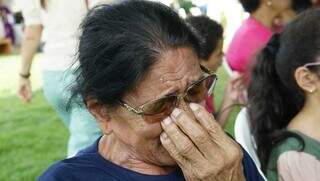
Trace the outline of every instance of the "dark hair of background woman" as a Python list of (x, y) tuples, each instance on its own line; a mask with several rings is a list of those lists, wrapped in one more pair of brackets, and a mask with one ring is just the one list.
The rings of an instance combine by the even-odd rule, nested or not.
[[(312, 7), (312, 3), (311, 0), (292, 0), (292, 8), (296, 13), (300, 13), (301, 12)], [(261, 0), (239, 0), (244, 10), (249, 13), (253, 13), (254, 11), (258, 9), (261, 3)]]
[(40, 4), (43, 9), (46, 9), (46, 5), (47, 1), (45, 0), (40, 0)]
[(209, 59), (211, 54), (212, 54), (217, 47), (220, 39), (221, 41), (223, 38), (223, 28), (221, 25), (214, 21), (209, 18), (209, 17), (203, 15), (201, 16), (191, 16), (186, 19), (186, 21), (194, 30), (200, 37), (201, 43), (200, 42), (201, 47), (200, 58), (205, 61)]
[(261, 0), (239, 0), (239, 1), (241, 4), (244, 10), (249, 13), (253, 13), (256, 9), (257, 10), (260, 5), (261, 1), (260, 3)]
[(253, 69), (251, 83), (248, 89), (249, 116), (253, 132), (257, 145), (257, 151), (262, 165), (262, 169), (266, 170), (267, 163), (272, 148), (278, 143), (288, 137), (295, 137), (304, 144), (300, 136), (286, 130), (287, 125), (301, 109), (304, 105), (305, 99), (304, 92), (298, 86), (294, 77), (294, 73), (297, 68), (311, 62), (315, 62), (320, 56), (320, 22), (320, 10), (305, 11), (286, 27), (284, 31), (281, 35), (277, 34), (273, 36), (267, 45), (258, 56), (256, 65)]
[(312, 4), (313, 5), (311, 1), (312, 0), (292, 0), (292, 8), (296, 13), (300, 13), (310, 8), (312, 8)]
[(118, 101), (128, 92), (133, 89), (138, 81), (142, 79), (152, 65), (161, 58), (162, 54), (171, 49), (175, 49), (181, 47), (189, 47), (199, 56), (199, 45), (197, 37), (193, 34), (184, 21), (170, 8), (162, 4), (153, 2), (131, 0), (112, 5), (102, 5), (91, 9), (81, 25), (82, 31), (80, 38), (78, 53), (78, 59), (80, 64), (76, 72), (78, 76), (76, 84), (73, 88), (73, 98), (79, 94), (84, 100), (91, 99), (95, 99), (100, 103), (112, 107), (118, 105)]

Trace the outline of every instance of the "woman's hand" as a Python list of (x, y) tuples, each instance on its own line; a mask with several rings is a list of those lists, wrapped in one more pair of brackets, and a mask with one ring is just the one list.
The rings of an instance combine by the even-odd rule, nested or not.
[(227, 136), (211, 114), (207, 112), (204, 108), (197, 104), (190, 103), (190, 106), (192, 110), (194, 117), (187, 112), (176, 108), (171, 115), (162, 122), (162, 126), (164, 130), (160, 137), (163, 145), (182, 170), (187, 181), (188, 180), (202, 180), (209, 181), (213, 180), (222, 181), (238, 181), (245, 180), (242, 165), (242, 160), (243, 156), (240, 146)]
[(32, 98), (32, 94), (31, 83), (29, 78), (19, 77), (18, 92), (17, 92), (19, 97), (21, 97), (19, 98), (25, 102), (29, 103), (30, 102)]
[(240, 102), (239, 98), (243, 92), (245, 90), (246, 86), (243, 79), (243, 75), (237, 72), (234, 72), (229, 79), (226, 87), (225, 94), (224, 98), (228, 98), (230, 100), (231, 104), (235, 104)]

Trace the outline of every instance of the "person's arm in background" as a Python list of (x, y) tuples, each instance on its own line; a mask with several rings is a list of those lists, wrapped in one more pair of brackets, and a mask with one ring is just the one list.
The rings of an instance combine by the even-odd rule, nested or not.
[(42, 28), (41, 13), (41, 7), (40, 0), (30, 0), (26, 1), (21, 1), (22, 13), (24, 20), (25, 26), (24, 33), (21, 50), (21, 57), (22, 55), (21, 65), (18, 73), (19, 75), (18, 95), (22, 100), (26, 102), (30, 102), (32, 98), (32, 94), (31, 83), (29, 78), (30, 76), (30, 72), (33, 58), (37, 51), (38, 47), (40, 43), (42, 31), (43, 27)]
[(42, 28), (43, 30), (42, 25), (30, 25), (25, 27), (24, 33), (21, 50), (21, 57), (22, 55), (21, 66), (19, 72), (19, 77), (18, 94), (21, 99), (26, 102), (30, 102), (32, 98), (32, 95), (31, 82), (29, 78), (30, 76), (30, 72), (34, 55), (35, 55), (39, 46), (41, 40)]
[(239, 98), (244, 88), (243, 87), (243, 83), (242, 76), (238, 73), (234, 73), (230, 78), (228, 81), (222, 100), (222, 102), (219, 111), (216, 115), (216, 118), (221, 126), (224, 128), (226, 125), (230, 115), (235, 105), (239, 104)]

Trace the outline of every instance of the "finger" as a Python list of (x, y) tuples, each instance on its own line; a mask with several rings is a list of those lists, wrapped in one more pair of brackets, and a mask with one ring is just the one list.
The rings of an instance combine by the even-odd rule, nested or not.
[(230, 82), (233, 83), (237, 82), (241, 82), (243, 78), (240, 76), (234, 76), (230, 78)]
[(197, 104), (193, 103), (190, 103), (190, 107), (192, 110), (196, 118), (199, 122), (207, 131), (210, 136), (211, 139), (216, 143), (221, 143), (222, 140), (221, 140), (225, 135), (224, 131), (223, 130), (216, 120), (214, 119), (213, 115), (209, 113), (202, 107)]
[(19, 91), (19, 95), (18, 93), (19, 97), (23, 100), (22, 101), (26, 102), (26, 98), (27, 100), (26, 96), (27, 98), (25, 87), (22, 87)]
[(232, 83), (233, 87), (239, 87), (244, 84), (242, 79), (236, 79), (238, 80), (234, 80)]
[(20, 91), (21, 94), (20, 95), (21, 99), (25, 102), (30, 102), (31, 98), (31, 91), (27, 88), (29, 87), (23, 86)]
[(231, 86), (232, 84), (232, 89), (242, 90), (243, 88), (244, 86), (245, 88), (245, 82), (244, 84), (243, 80), (239, 80), (232, 82)]
[(26, 92), (27, 103), (28, 102), (30, 102), (32, 98), (32, 91), (30, 87), (27, 87)]
[(163, 121), (161, 123), (162, 127), (164, 131), (168, 136), (168, 137), (172, 142), (174, 144), (180, 155), (184, 156), (187, 159), (192, 161), (196, 161), (198, 159), (202, 156), (198, 149), (197, 148), (192, 142), (177, 126), (172, 120), (170, 117), (168, 117)]
[[(233, 152), (238, 149), (236, 145), (235, 147), (235, 142), (227, 135), (225, 133), (219, 124), (214, 120), (213, 115), (209, 113), (202, 107), (196, 104), (190, 102), (190, 106), (193, 111), (195, 116), (198, 120), (207, 130), (212, 140), (217, 146), (212, 148), (216, 149), (213, 152), (217, 151), (217, 153), (220, 153), (220, 156), (224, 155), (226, 156), (231, 153), (229, 152)], [(216, 156), (215, 159), (219, 159)]]
[(187, 115), (183, 110), (176, 108), (172, 113), (171, 115), (172, 119), (178, 126), (192, 141), (197, 147), (203, 155), (210, 156), (211, 150), (208, 150), (214, 146), (211, 140), (209, 135), (205, 129), (194, 119)]
[(17, 92), (18, 97), (21, 99), (22, 99), (22, 91), (20, 87)]
[(239, 73), (238, 72), (235, 72), (231, 75), (230, 79), (231, 81), (236, 80), (242, 79), (243, 76)]
[(165, 132), (163, 132), (160, 136), (160, 140), (163, 146), (168, 152), (172, 158), (176, 161), (178, 165), (183, 166), (181, 165), (186, 165), (187, 161), (182, 155), (181, 156), (178, 150), (171, 140), (170, 140)]

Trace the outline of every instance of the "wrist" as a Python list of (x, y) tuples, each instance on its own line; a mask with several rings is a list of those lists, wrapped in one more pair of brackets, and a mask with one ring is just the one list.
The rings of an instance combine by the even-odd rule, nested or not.
[(223, 98), (222, 102), (222, 106), (229, 106), (237, 103), (237, 100), (231, 98), (227, 96)]
[(29, 73), (19, 73), (19, 76), (26, 79), (30, 79), (28, 78), (32, 75)]

